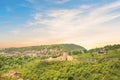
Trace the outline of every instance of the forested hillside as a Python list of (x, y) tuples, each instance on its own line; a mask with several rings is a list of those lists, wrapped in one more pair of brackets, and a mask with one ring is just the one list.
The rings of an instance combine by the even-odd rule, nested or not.
[[(118, 45), (112, 45), (110, 46), (106, 46), (102, 48), (99, 48), (86, 51), (83, 53), (82, 53), (75, 47), (74, 51), (75, 49), (76, 51), (72, 53), (74, 54), (68, 54), (68, 55), (73, 57), (74, 59), (71, 61), (63, 60), (65, 61), (46, 61), (40, 56), (36, 57), (32, 56), (23, 56), (25, 57), (17, 56), (6, 56), (2, 54), (0, 56), (0, 80), (119, 80), (120, 78), (120, 46)], [(68, 50), (73, 48), (73, 47), (70, 47)]]
[(47, 57), (54, 56), (58, 56), (63, 55), (61, 54), (65, 52), (69, 53), (73, 53), (75, 51), (81, 52), (85, 52), (87, 50), (85, 48), (78, 45), (72, 44), (58, 44), (54, 45), (48, 45), (34, 46), (28, 47), (14, 48), (9, 48), (1, 49), (0, 52), (2, 54), (10, 56), (37, 56), (35, 57), (42, 56)]
[(30, 50), (34, 50), (38, 51), (45, 48), (48, 49), (57, 49), (55, 48), (63, 49), (65, 51), (70, 51), (68, 52), (75, 50), (87, 50), (85, 48), (79, 45), (71, 44), (56, 44), (52, 45), (47, 45), (33, 46), (28, 47), (14, 48), (5, 48), (0, 50), (5, 52), (12, 51), (17, 51), (22, 52)]

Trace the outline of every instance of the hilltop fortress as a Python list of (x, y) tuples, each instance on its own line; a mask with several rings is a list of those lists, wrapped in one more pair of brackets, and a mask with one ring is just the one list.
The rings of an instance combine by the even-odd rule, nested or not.
[(69, 55), (67, 54), (69, 53), (64, 52), (61, 56), (54, 58), (51, 57), (47, 59), (44, 60), (46, 61), (72, 61), (73, 59), (73, 57)]

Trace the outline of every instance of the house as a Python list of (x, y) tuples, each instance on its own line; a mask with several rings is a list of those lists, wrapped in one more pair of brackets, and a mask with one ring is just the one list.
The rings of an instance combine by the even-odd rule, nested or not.
[(100, 49), (96, 52), (99, 54), (106, 54), (108, 52), (104, 49)]

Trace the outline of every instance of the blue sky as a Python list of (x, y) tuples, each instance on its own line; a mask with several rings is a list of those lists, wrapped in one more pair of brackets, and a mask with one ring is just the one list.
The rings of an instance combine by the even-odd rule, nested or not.
[(89, 49), (90, 48), (102, 46), (108, 44), (115, 44), (120, 43), (120, 37), (119, 39), (120, 29), (120, 0), (1, 0), (0, 3), (0, 43), (0, 47), (15, 47), (28, 46), (46, 44), (68, 43), (73, 43), (81, 45)]

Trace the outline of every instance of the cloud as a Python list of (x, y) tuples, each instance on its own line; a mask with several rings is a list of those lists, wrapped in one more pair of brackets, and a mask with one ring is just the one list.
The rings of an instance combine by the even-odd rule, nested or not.
[(71, 0), (45, 0), (53, 3), (62, 4), (63, 4), (70, 1)]
[(6, 11), (8, 12), (11, 12), (12, 10), (12, 8), (10, 7), (6, 7)]
[(16, 35), (21, 33), (20, 32), (19, 30), (18, 30), (13, 30), (9, 32), (14, 34)]
[(25, 0), (31, 3), (33, 3), (37, 0)]
[[(97, 44), (97, 42), (101, 43), (104, 41), (111, 40), (107, 42), (112, 42), (116, 39), (118, 41), (120, 41), (120, 37), (119, 39), (118, 36), (120, 28), (119, 29), (120, 23), (116, 24), (116, 22), (112, 23), (110, 22), (115, 20), (118, 18), (120, 18), (120, 11), (116, 9), (120, 9), (120, 1), (119, 1), (105, 5), (100, 6), (90, 5), (81, 5), (80, 7), (72, 9), (57, 9), (48, 10), (44, 12), (37, 12), (31, 16), (34, 18), (30, 20), (26, 23), (27, 29), (23, 32), (27, 33), (23, 35), (23, 36), (31, 37), (32, 41), (37, 43), (38, 42), (40, 41), (42, 43), (63, 43), (61, 42), (68, 43), (74, 43), (81, 44), (86, 46), (88, 43), (88, 48), (90, 48), (89, 46), (94, 46), (91, 44)], [(114, 26), (116, 26), (115, 30), (114, 27)], [(111, 37), (112, 35), (112, 39)], [(110, 24), (112, 25), (109, 25)]]
[[(71, 0), (42, 0), (44, 1), (53, 3), (58, 4), (63, 4), (69, 2)], [(28, 2), (33, 4), (39, 1), (37, 0), (25, 0)]]

